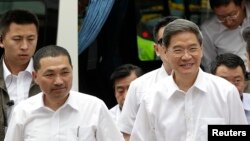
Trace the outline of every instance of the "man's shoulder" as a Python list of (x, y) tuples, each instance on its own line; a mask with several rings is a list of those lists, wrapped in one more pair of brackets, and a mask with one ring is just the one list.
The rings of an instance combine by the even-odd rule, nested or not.
[(219, 90), (225, 93), (226, 93), (232, 90), (235, 86), (231, 83), (225, 79), (221, 77), (208, 73), (204, 72), (204, 74), (205, 74), (203, 79), (206, 81), (203, 81), (207, 83), (205, 84), (208, 86), (206, 86), (208, 90)]
[(98, 106), (96, 105), (102, 106), (100, 105), (105, 105), (104, 102), (104, 101), (97, 97), (89, 94), (79, 92), (75, 91), (72, 91), (71, 89), (70, 93), (74, 99), (76, 101), (81, 105)]
[(15, 106), (15, 109), (18, 109), (22, 111), (32, 111), (36, 109), (37, 108), (41, 107), (43, 98), (42, 99), (43, 95), (41, 91), (40, 93), (39, 93), (24, 100), (19, 103)]
[(149, 80), (155, 79), (155, 78), (159, 72), (160, 70), (160, 68), (156, 69), (146, 73), (133, 81), (133, 83), (149, 82), (151, 81)]
[(115, 113), (116, 113), (116, 112), (119, 108), (119, 104), (118, 104), (114, 106), (110, 109), (109, 108), (110, 112)]

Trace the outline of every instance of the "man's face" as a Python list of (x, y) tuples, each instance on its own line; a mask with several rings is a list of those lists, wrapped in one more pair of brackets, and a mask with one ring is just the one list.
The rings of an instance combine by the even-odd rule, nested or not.
[(28, 64), (30, 59), (33, 55), (36, 49), (38, 37), (38, 32), (36, 28), (35, 24), (20, 24), (12, 23), (9, 28), (9, 29), (5, 35), (6, 36), (2, 37), (2, 41), (0, 44), (1, 47), (4, 48), (4, 57), (6, 64), (11, 64), (17, 66), (27, 65)]
[(245, 16), (244, 12), (244, 6), (238, 6), (233, 3), (235, 2), (231, 2), (227, 5), (225, 5), (217, 7), (214, 8), (214, 13), (216, 14), (218, 21), (228, 28), (230, 29), (234, 29), (241, 25), (243, 21)]
[(115, 88), (115, 95), (118, 105), (119, 103), (119, 105), (121, 109), (124, 103), (128, 88), (129, 88), (131, 82), (137, 78), (136, 74), (133, 71), (129, 76), (115, 80), (114, 86)]
[(72, 78), (73, 80), (72, 73), (72, 68), (67, 57), (68, 56), (59, 55), (61, 56), (53, 57), (46, 57), (41, 59), (40, 62), (40, 68), (38, 71), (34, 71), (33, 74), (34, 79), (37, 84), (38, 84), (45, 95), (45, 101), (48, 100), (65, 100), (67, 97), (72, 86)]
[(195, 76), (195, 78), (197, 74), (199, 69), (202, 56), (202, 48), (197, 38), (194, 33), (188, 32), (181, 32), (176, 34), (171, 37), (169, 46), (166, 49), (165, 53), (166, 53), (165, 57), (168, 62), (173, 70), (176, 77), (182, 78), (188, 76)]
[(219, 76), (223, 78), (224, 78), (229, 81), (236, 86), (241, 96), (243, 94), (244, 88), (245, 87), (244, 74), (240, 66), (239, 66), (235, 68), (228, 68), (228, 67), (224, 65), (219, 65), (221, 66), (217, 67), (215, 75)]

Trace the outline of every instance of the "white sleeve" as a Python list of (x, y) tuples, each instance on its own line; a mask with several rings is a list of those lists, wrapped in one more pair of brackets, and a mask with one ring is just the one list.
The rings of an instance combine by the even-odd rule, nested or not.
[[(96, 141), (124, 141), (123, 137), (121, 133), (118, 129), (109, 112), (105, 104), (102, 101), (99, 113), (98, 123), (97, 127), (96, 136)], [(96, 112), (98, 111), (94, 111), (92, 112)]]
[(228, 94), (228, 104), (229, 108), (227, 109), (230, 109), (229, 114), (229, 124), (248, 124), (245, 113), (242, 102), (239, 95), (238, 91), (236, 87), (233, 87), (233, 90), (229, 92), (233, 92)]
[(23, 115), (17, 114), (19, 113), (17, 107), (14, 108), (11, 118), (12, 117), (9, 123), (9, 124), (5, 137), (4, 141), (23, 141), (24, 139), (23, 134), (24, 130), (23, 132), (23, 126), (20, 122), (20, 120), (22, 116)]
[(156, 141), (155, 132), (153, 124), (154, 122), (152, 117), (150, 117), (150, 115), (148, 111), (146, 110), (146, 106), (144, 102), (142, 102), (136, 117), (135, 123), (131, 134), (130, 141)]
[(121, 114), (118, 120), (118, 126), (121, 132), (128, 133), (126, 134), (131, 134), (133, 126), (135, 121), (136, 115), (138, 111), (140, 104), (139, 98), (137, 96), (137, 87), (136, 83), (132, 82), (129, 87), (126, 97)]

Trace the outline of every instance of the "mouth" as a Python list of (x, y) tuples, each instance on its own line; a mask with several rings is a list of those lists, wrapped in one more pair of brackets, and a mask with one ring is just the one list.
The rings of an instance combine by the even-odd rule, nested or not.
[(55, 88), (51, 90), (56, 91), (58, 92), (61, 91), (65, 91), (67, 89), (64, 87), (60, 88)]
[(180, 66), (187, 69), (192, 67), (193, 65), (193, 63), (188, 63), (186, 64), (181, 64)]
[(24, 58), (26, 58), (30, 56), (26, 54), (25, 54), (20, 54), (19, 57)]

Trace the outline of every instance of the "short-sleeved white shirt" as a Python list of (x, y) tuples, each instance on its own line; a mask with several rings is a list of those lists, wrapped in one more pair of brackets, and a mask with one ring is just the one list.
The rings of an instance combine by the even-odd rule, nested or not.
[(70, 94), (65, 104), (55, 111), (45, 106), (43, 100), (43, 93), (40, 93), (26, 100), (21, 102), (14, 108), (13, 115), (11, 120), (6, 134), (5, 141), (22, 141), (26, 140), (45, 141), (111, 141), (124, 141), (122, 135), (119, 131), (112, 119), (106, 106), (103, 101), (95, 97), (73, 91), (70, 91)]
[(147, 73), (131, 82), (127, 94), (123, 107), (122, 112), (119, 119), (118, 120), (118, 126), (120, 130), (121, 131), (128, 134), (131, 134), (135, 119), (142, 99), (147, 92), (148, 92), (149, 88), (163, 78), (167, 77), (168, 75), (164, 68), (163, 64), (160, 68)]
[(119, 105), (118, 103), (117, 105), (116, 105), (109, 110), (110, 113), (112, 118), (117, 125), (118, 120), (120, 116), (121, 112)]
[(236, 87), (225, 79), (204, 72), (200, 69), (196, 80), (193, 86), (186, 92), (180, 91), (172, 76), (162, 80), (152, 87), (151, 86), (150, 92), (146, 94), (141, 103), (132, 132), (130, 140), (133, 141), (167, 141), (165, 140), (174, 141), (207, 141), (207, 124), (247, 124), (247, 122), (242, 103)]
[(243, 93), (243, 105), (245, 112), (248, 123), (249, 125), (250, 123), (250, 94), (248, 93)]

